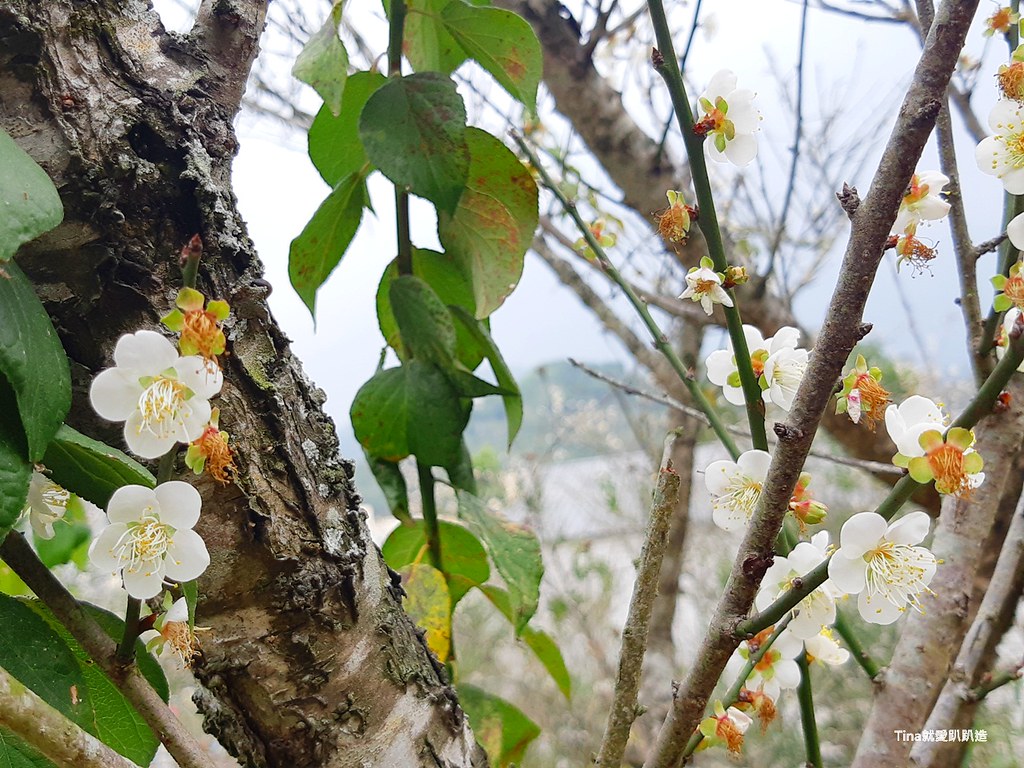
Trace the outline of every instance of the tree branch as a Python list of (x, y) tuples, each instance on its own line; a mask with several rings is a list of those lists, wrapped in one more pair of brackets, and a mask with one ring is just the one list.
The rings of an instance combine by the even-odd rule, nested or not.
[(61, 768), (137, 768), (134, 763), (128, 760), (75, 724), (10, 675), (6, 670), (0, 668), (0, 725), (21, 737), (25, 742)]
[(81, 607), (77, 601), (38, 558), (22, 535), (16, 531), (10, 531), (0, 546), (0, 556), (46, 605), (108, 677), (117, 684), (122, 693), (128, 699), (182, 768), (207, 768), (209, 757), (171, 711), (134, 665), (122, 665), (115, 659), (116, 643)]
[(699, 722), (713, 688), (738, 642), (732, 632), (749, 610), (766, 569), (772, 561), (773, 546), (818, 425), (847, 358), (860, 337), (864, 305), (903, 193), (930, 133), (977, 4), (976, 0), (964, 2), (945, 1), (937, 14), (939, 21), (932, 29), (869, 192), (854, 215), (850, 239), (821, 334), (816, 343), (774, 457), (752, 522), (742, 544), (728, 583), (691, 670), (680, 687), (653, 754), (648, 759), (644, 768), (672, 768), (678, 761), (687, 740)]
[(669, 457), (674, 433), (665, 441), (665, 450), (650, 510), (650, 515), (626, 621), (623, 631), (613, 698), (601, 746), (595, 764), (601, 768), (619, 768), (632, 724), (638, 715), (637, 700), (652, 610), (658, 587), (659, 576), (680, 481)]

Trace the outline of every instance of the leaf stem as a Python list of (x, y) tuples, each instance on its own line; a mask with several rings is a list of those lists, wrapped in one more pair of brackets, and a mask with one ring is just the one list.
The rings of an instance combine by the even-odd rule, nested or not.
[[(689, 161), (699, 213), (696, 221), (705, 237), (709, 255), (717, 271), (725, 272), (728, 266), (703, 149), (704, 138), (694, 132), (694, 120), (674, 49), (670, 31), (662, 0), (649, 0), (648, 7), (658, 46), (652, 57), (655, 69), (665, 81), (677, 118)], [(764, 408), (761, 389), (755, 377), (736, 299), (733, 294), (733, 307), (723, 307), (745, 398), (747, 416), (755, 448), (768, 451), (768, 446), (764, 418)]]
[[(647, 306), (637, 295), (634, 289), (613, 264), (587, 224), (583, 220), (573, 202), (569, 200), (553, 181), (525, 140), (513, 131), (512, 137), (540, 176), (543, 185), (553, 194), (570, 217), (594, 253), (600, 267), (615, 284), (619, 286), (643, 322), (654, 342), (654, 346), (666, 359), (692, 396), (696, 405), (707, 418), (712, 429), (719, 440), (735, 460), (740, 452), (719, 415), (695, 380), (694, 373), (684, 364), (670, 344), (666, 335), (653, 318)], [(763, 417), (761, 421), (761, 433), (764, 434)], [(743, 356), (737, 351), (737, 359)], [(749, 365), (749, 354), (746, 358)]]
[[(395, 184), (396, 225), (397, 229), (397, 264), (399, 275), (413, 275), (411, 234), (409, 204), (409, 195), (407, 191)], [(388, 77), (402, 77), (402, 50), (404, 34), (404, 27), (407, 9), (405, 0), (391, 0), (388, 57)]]
[(807, 765), (811, 768), (822, 768), (822, 761), (820, 744), (814, 710), (809, 663), (805, 652), (797, 657), (797, 662), (801, 676), (797, 691), (801, 712), (801, 719), (807, 759)]
[(422, 509), (425, 526), (425, 536), (428, 547), (428, 553), (433, 567), (444, 574), (442, 548), (435, 499), (435, 480), (430, 466), (422, 464), (417, 458), (416, 462), (422, 503)]

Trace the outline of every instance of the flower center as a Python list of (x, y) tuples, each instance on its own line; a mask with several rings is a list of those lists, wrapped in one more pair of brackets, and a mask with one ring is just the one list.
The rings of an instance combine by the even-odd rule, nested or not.
[(999, 86), (1003, 93), (1006, 97), (1020, 101), (1024, 96), (1024, 62), (1013, 62), (1009, 64), (1000, 66), (997, 77)]
[(769, 649), (755, 665), (753, 669), (766, 679), (770, 679), (773, 666), (781, 657), (781, 654), (773, 649)]
[(724, 742), (729, 753), (738, 754), (741, 752), (744, 739), (743, 733), (737, 727), (728, 714), (717, 717), (716, 736)]
[(1024, 130), (1013, 130), (1019, 127), (1014, 124), (1006, 126), (1011, 132), (1000, 137), (1005, 145), (1007, 154), (1006, 159), (1008, 165), (1014, 168), (1019, 168), (1024, 167)]
[(883, 417), (886, 406), (891, 402), (890, 393), (879, 384), (880, 383), (869, 374), (865, 373), (857, 377), (855, 387), (860, 392), (862, 415), (868, 428), (874, 430), (876, 425)]
[(160, 633), (171, 648), (179, 657), (184, 667), (189, 667), (199, 650), (199, 643), (196, 634), (188, 628), (188, 622), (179, 622), (174, 621), (166, 623)]
[(689, 229), (691, 225), (690, 216), (687, 206), (676, 203), (662, 213), (658, 221), (659, 231), (663, 238), (672, 242), (683, 242), (687, 239)]
[(188, 391), (184, 384), (175, 379), (158, 376), (144, 391), (140, 397), (138, 405), (142, 418), (140, 430), (144, 429), (161, 438), (166, 438), (180, 420), (183, 411), (188, 408), (185, 402)]
[(231, 449), (228, 444), (227, 436), (214, 426), (207, 426), (201, 436), (193, 443), (200, 455), (204, 457), (206, 461), (205, 467), (214, 478), (220, 482), (225, 483), (229, 482), (229, 475), (237, 470)]
[(921, 592), (928, 591), (925, 575), (929, 567), (936, 563), (934, 555), (925, 548), (883, 541), (877, 548), (868, 552), (864, 557), (867, 562), (866, 581), (869, 596), (880, 595), (901, 609), (908, 603), (920, 612), (923, 612), (918, 596)]
[(146, 514), (136, 523), (129, 524), (128, 530), (121, 536), (112, 551), (120, 562), (126, 563), (126, 569), (130, 571), (138, 571), (142, 565), (148, 564), (152, 567), (165, 556), (171, 541), (171, 529), (154, 514)]
[(695, 294), (701, 295), (710, 293), (719, 283), (713, 280), (707, 279), (698, 279), (695, 284), (694, 289)]
[(954, 445), (945, 442), (926, 454), (930, 466), (934, 475), (936, 490), (940, 493), (960, 495), (969, 488), (968, 475), (964, 468), (964, 455), (962, 450)]
[(1007, 279), (1002, 289), (1005, 296), (1011, 300), (1016, 307), (1020, 308), (1024, 308), (1024, 278), (1019, 274)]
[(713, 507), (724, 506), (744, 514), (747, 518), (751, 518), (762, 489), (762, 484), (744, 475), (736, 475), (728, 485), (724, 494), (713, 500)]
[(70, 492), (53, 482), (47, 481), (40, 492), (44, 503), (50, 507), (56, 507), (62, 509), (66, 509), (71, 497)]
[(216, 317), (210, 312), (203, 310), (194, 310), (185, 313), (181, 335), (183, 341), (191, 342), (195, 347), (200, 355), (208, 359), (214, 357), (216, 353), (214, 350), (215, 344), (222, 333), (217, 324)]

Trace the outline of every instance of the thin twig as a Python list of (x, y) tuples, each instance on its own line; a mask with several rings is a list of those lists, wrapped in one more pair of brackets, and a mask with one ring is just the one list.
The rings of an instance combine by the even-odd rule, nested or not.
[[(609, 258), (589, 227), (583, 220), (574, 203), (568, 199), (539, 162), (532, 149), (521, 136), (513, 132), (512, 137), (540, 176), (543, 185), (553, 194), (576, 225), (593, 252), (601, 267), (611, 280), (620, 287), (650, 333), (656, 347), (662, 353), (686, 387), (702, 412), (707, 416), (716, 435), (733, 458), (739, 457), (739, 451), (714, 408), (668, 341), (667, 337), (650, 314), (646, 304), (642, 302)], [(749, 353), (746, 359), (749, 365)], [(737, 350), (737, 357), (742, 353)]]
[(845, 615), (841, 610), (837, 610), (834, 628), (849, 648), (850, 654), (871, 680), (875, 680), (881, 669), (879, 665), (864, 648), (856, 633), (847, 621)]
[(122, 756), (101, 741), (79, 727), (0, 667), (0, 726), (14, 733), (61, 768), (136, 768), (135, 764)]
[(18, 531), (11, 531), (0, 546), (0, 556), (50, 610), (53, 614), (128, 699), (182, 768), (208, 768), (210, 761), (209, 757), (134, 665), (124, 666), (115, 661), (115, 642), (83, 609), (77, 601), (38, 558), (23, 536)]
[[(808, 0), (803, 0), (799, 36), (798, 49), (794, 139), (788, 180), (782, 209), (779, 215), (769, 255), (768, 263), (758, 289), (758, 295), (763, 296), (767, 290), (767, 282), (773, 271), (775, 262), (786, 228), (788, 216), (794, 193), (799, 162), (803, 122), (804, 59), (805, 61)], [(787, 294), (786, 286), (783, 286), (783, 295)]]
[[(680, 411), (702, 422), (706, 426), (710, 425), (702, 412), (677, 400), (666, 394), (659, 394), (644, 390), (603, 373), (573, 358), (568, 358), (569, 363), (592, 377), (627, 393)], [(840, 465), (856, 468), (878, 475), (902, 476), (906, 471), (891, 464), (840, 456), (830, 453), (812, 450), (809, 455), (819, 459)], [(734, 425), (726, 425), (726, 429), (731, 433), (747, 439), (751, 437), (749, 431), (743, 427)], [(769, 445), (774, 446), (778, 440), (769, 440)]]
[(680, 479), (669, 458), (674, 435), (670, 435), (666, 441), (657, 483), (651, 505), (650, 515), (626, 621), (622, 634), (615, 688), (602, 743), (595, 764), (601, 768), (619, 768), (632, 724), (638, 715), (637, 698), (647, 643), (650, 620), (673, 512), (678, 494)]
[(800, 703), (802, 731), (803, 731), (808, 768), (822, 768), (822, 758), (816, 720), (814, 714), (813, 699), (809, 664), (805, 653), (801, 653), (796, 660), (800, 670), (800, 682), (797, 689), (797, 695)]

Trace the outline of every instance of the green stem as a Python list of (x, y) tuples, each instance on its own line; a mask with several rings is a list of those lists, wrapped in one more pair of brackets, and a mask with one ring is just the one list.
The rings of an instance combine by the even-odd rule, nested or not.
[[(140, 625), (141, 601), (129, 595), (126, 608), (123, 635), (116, 649), (115, 656), (116, 661), (122, 665), (129, 665), (135, 658), (135, 644), (139, 634)], [(177, 447), (170, 450), (161, 457), (158, 467), (157, 478), (157, 484), (168, 482), (173, 476)]]
[[(706, 239), (709, 255), (717, 271), (725, 272), (728, 266), (703, 149), (704, 138), (695, 134), (693, 116), (676, 56), (662, 0), (649, 0), (648, 6), (658, 46), (653, 58), (655, 69), (664, 80), (670, 95), (683, 138), (690, 166), (699, 214), (696, 221)], [(764, 408), (761, 389), (755, 377), (735, 295), (730, 291), (734, 307), (723, 307), (746, 403), (746, 410), (754, 447), (761, 450), (769, 450), (764, 420)]]
[[(787, 615), (775, 628), (770, 636), (754, 653), (750, 655), (733, 684), (722, 699), (723, 705), (726, 709), (736, 703), (745, 684), (750, 674), (788, 625), (792, 617)], [(689, 741), (683, 753), (683, 759), (692, 754), (704, 738), (700, 731), (696, 731)]]
[(431, 468), (417, 460), (416, 463), (419, 481), (423, 515), (425, 526), (425, 535), (427, 543), (429, 556), (433, 567), (444, 574), (442, 550), (434, 491), (435, 481)]
[[(712, 429), (722, 444), (734, 459), (738, 458), (740, 452), (720, 417), (695, 380), (693, 372), (687, 368), (670, 344), (667, 337), (651, 315), (646, 304), (639, 298), (631, 286), (612, 263), (589, 227), (580, 215), (574, 203), (568, 199), (553, 181), (527, 143), (517, 134), (513, 132), (512, 137), (540, 176), (543, 184), (556, 198), (573, 221), (593, 252), (600, 267), (623, 292), (643, 322), (653, 340), (655, 348), (664, 356), (692, 396), (696, 406), (707, 418)], [(763, 434), (764, 426), (762, 418), (761, 429)], [(737, 352), (738, 359), (742, 356)]]
[[(400, 275), (413, 275), (411, 232), (408, 191), (399, 186), (395, 185), (395, 196), (397, 239), (397, 266)], [(391, 0), (389, 17), (390, 21), (388, 55), (388, 73), (390, 77), (402, 77), (402, 49), (407, 8), (405, 0)]]
[(1011, 670), (1006, 670), (991, 677), (991, 679), (971, 690), (970, 695), (974, 701), (979, 701), (983, 699), (990, 693), (999, 688), (1017, 681), (1021, 679), (1022, 675), (1022, 669), (1018, 667)]
[(801, 653), (797, 659), (797, 663), (800, 669), (801, 677), (797, 690), (798, 699), (800, 704), (802, 727), (807, 758), (807, 765), (813, 768), (821, 768), (822, 762), (820, 744), (814, 710), (809, 663), (805, 653)]
[(842, 611), (837, 610), (834, 626), (837, 632), (846, 644), (853, 658), (870, 678), (875, 680), (881, 668), (865, 649), (853, 628), (848, 622)]

